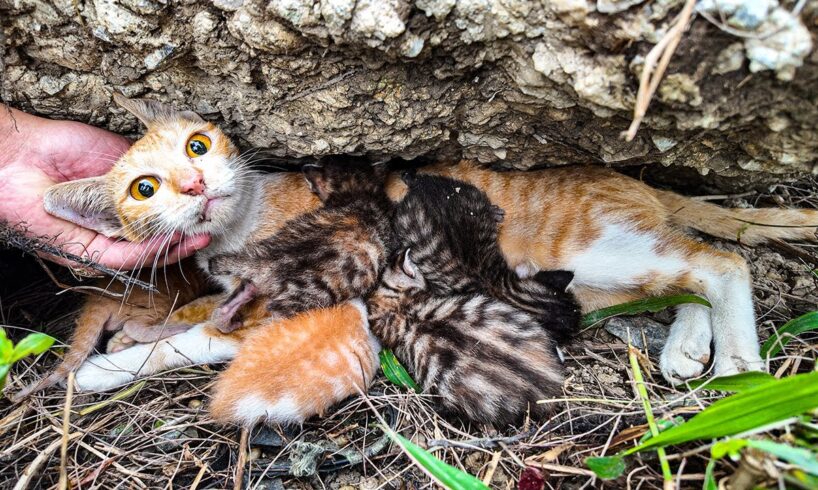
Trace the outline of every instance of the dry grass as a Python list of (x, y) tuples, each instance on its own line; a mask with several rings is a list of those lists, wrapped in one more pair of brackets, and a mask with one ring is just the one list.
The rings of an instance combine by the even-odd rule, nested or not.
[[(239, 457), (240, 430), (213, 425), (205, 410), (215, 371), (204, 366), (171, 371), (131, 386), (124, 398), (99, 406), (115, 394), (74, 395), (70, 401), (71, 416), (64, 428), (65, 390), (53, 389), (18, 406), (0, 400), (0, 488), (12, 488), (28, 473), (27, 488), (56, 488), (60, 477), (60, 447), (66, 440), (65, 473), (69, 488), (233, 488)], [(445, 460), (500, 488), (514, 488), (524, 466), (540, 467), (548, 476), (546, 488), (594, 488), (602, 486), (585, 468), (581, 460), (590, 455), (611, 454), (633, 442), (648, 430), (640, 401), (632, 387), (625, 344), (601, 329), (586, 332), (567, 352), (568, 379), (563, 398), (552, 401), (555, 415), (550, 419), (499, 432), (491, 428), (472, 425), (436, 413), (433, 397), (403, 392), (380, 377), (369, 390), (369, 399), (395, 429)], [(397, 447), (388, 444), (366, 402), (355, 397), (342, 404), (328, 417), (294, 428), (255, 429), (250, 435), (243, 488), (432, 488), (426, 476), (410, 465)], [(801, 259), (784, 257), (769, 248), (745, 249), (733, 244), (720, 244), (749, 258), (755, 277), (757, 312), (763, 339), (776, 327), (818, 305), (818, 280)], [(8, 290), (0, 296), (2, 319), (13, 338), (49, 319), (42, 329), (65, 340), (75, 299), (50, 296), (55, 289), (45, 277), (8, 287), (9, 274), (19, 278), (21, 273), (0, 268)], [(645, 373), (649, 396), (657, 419), (687, 416), (712, 402), (714, 393), (670, 388), (655, 369)], [(708, 447), (691, 444), (667, 451), (679, 488), (701, 488)], [(766, 194), (741, 198), (757, 205), (776, 203), (818, 208), (817, 182), (811, 181), (778, 187)], [(807, 335), (787, 347), (786, 353), (773, 361), (772, 372), (788, 373), (813, 369), (818, 350), (818, 337)], [(662, 488), (662, 476), (654, 453), (644, 453), (630, 460), (627, 475), (612, 488)], [(8, 385), (15, 390), (41, 375), (59, 359), (52, 352), (36, 360), (26, 360), (14, 370)], [(717, 476), (724, 477), (736, 469), (727, 458), (717, 466)], [(22, 263), (23, 276), (35, 276), (37, 264)], [(655, 318), (667, 322), (669, 315), (659, 313)], [(804, 245), (803, 249), (818, 253), (814, 246)]]

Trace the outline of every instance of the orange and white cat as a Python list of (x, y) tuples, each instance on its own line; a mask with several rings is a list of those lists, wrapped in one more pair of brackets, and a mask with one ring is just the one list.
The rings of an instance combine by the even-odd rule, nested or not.
[[(527, 172), (491, 172), (466, 161), (451, 165), (441, 164), (421, 170), (466, 181), (485, 191), (493, 203), (506, 210), (500, 233), (500, 246), (510, 265), (523, 276), (544, 269), (564, 269), (575, 273), (570, 288), (585, 311), (653, 295), (687, 291), (704, 295), (714, 307), (680, 305), (659, 363), (664, 377), (674, 384), (702, 374), (712, 357), (715, 376), (766, 367), (759, 354), (748, 265), (741, 257), (693, 240), (681, 231), (687, 226), (717, 237), (755, 245), (772, 238), (816, 241), (818, 210), (726, 209), (648, 187), (640, 182), (607, 169), (591, 167), (569, 167)], [(60, 184), (46, 195), (46, 208), (56, 215), (109, 234), (137, 240), (158, 232), (209, 233), (214, 237), (209, 247), (197, 253), (197, 262), (204, 266), (212, 255), (241, 249), (246, 243), (272, 236), (287, 219), (317, 208), (319, 203), (299, 174), (261, 174), (250, 171), (224, 133), (192, 113), (175, 111), (154, 101), (117, 100), (146, 124), (147, 132), (105, 176)], [(240, 412), (241, 407), (253, 407), (259, 418), (272, 412), (279, 400), (269, 398), (272, 388), (264, 386), (277, 366), (296, 362), (296, 357), (275, 357), (278, 327), (260, 317), (254, 330), (266, 329), (266, 335), (252, 333), (257, 348), (240, 347), (249, 329), (243, 328), (225, 336), (207, 324), (210, 312), (223, 298), (206, 296), (176, 310), (167, 322), (189, 322), (193, 328), (153, 344), (140, 344), (115, 353), (91, 357), (76, 373), (80, 390), (106, 390), (174, 366), (223, 361), (242, 355), (224, 374), (216, 394), (242, 393), (243, 399), (214, 400), (214, 407), (233, 407), (219, 412), (223, 420), (249, 421), (252, 417)], [(121, 306), (113, 300), (106, 300), (119, 317), (143, 313), (143, 306)], [(387, 185), (391, 198), (400, 199), (406, 188), (396, 176)], [(343, 368), (365, 373), (354, 380), (368, 379), (370, 365), (349, 364)], [(243, 367), (242, 376), (230, 374), (239, 362)], [(369, 335), (362, 311), (360, 332)], [(306, 387), (313, 372), (308, 372), (299, 384)], [(340, 332), (333, 339), (342, 346), (346, 340)], [(337, 390), (327, 395), (335, 399), (346, 391)], [(94, 325), (80, 324), (77, 329), (94, 330)], [(227, 279), (222, 285), (229, 290), (235, 283)], [(241, 385), (224, 388), (229, 379)]]

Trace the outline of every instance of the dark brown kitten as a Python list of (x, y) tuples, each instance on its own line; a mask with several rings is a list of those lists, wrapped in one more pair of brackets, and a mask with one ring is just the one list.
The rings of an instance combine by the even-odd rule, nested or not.
[(554, 341), (548, 332), (539, 325), (537, 319), (527, 312), (479, 292), (439, 295), (431, 292), (418, 266), (412, 262), (412, 252), (404, 251), (384, 273), (378, 288), (368, 299), (370, 328), (386, 347), (392, 348), (397, 356), (413, 374), (425, 391), (439, 395), (442, 407), (448, 411), (464, 415), (476, 422), (501, 425), (517, 423), (528, 413), (537, 419), (549, 411), (546, 405), (538, 405), (536, 401), (560, 396), (563, 376)]
[(521, 278), (508, 265), (498, 245), (498, 223), (502, 222), (504, 211), (490, 202), (486, 194), (470, 184), (444, 177), (403, 174), (410, 191), (395, 210), (395, 232), (400, 241), (400, 249), (410, 249), (412, 258), (427, 282), (429, 289), (437, 294), (481, 292), (532, 314), (541, 326), (547, 329), (561, 341), (576, 333), (580, 318), (580, 308), (566, 289), (574, 275), (567, 271), (543, 271), (530, 278)]
[(395, 247), (391, 224), (393, 206), (384, 189), (386, 168), (347, 161), (331, 161), (318, 166), (305, 166), (304, 174), (311, 188), (323, 202), (323, 207), (292, 220), (272, 237), (244, 249), (240, 252), (215, 256), (209, 262), (210, 273), (217, 275), (234, 275), (242, 279), (242, 284), (225, 304), (214, 312), (213, 320), (221, 330), (227, 332), (241, 325), (232, 319), (241, 306), (257, 295), (264, 296), (273, 317), (286, 318), (311, 309), (331, 306), (353, 298), (365, 296), (376, 284), (386, 260)]

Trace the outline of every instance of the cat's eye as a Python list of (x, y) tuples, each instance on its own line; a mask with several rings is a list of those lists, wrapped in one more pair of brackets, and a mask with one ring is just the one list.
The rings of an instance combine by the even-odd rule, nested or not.
[(130, 194), (134, 199), (142, 201), (152, 197), (160, 187), (160, 182), (157, 178), (150, 176), (142, 176), (132, 182), (130, 188)]
[(211, 141), (209, 137), (203, 134), (197, 133), (190, 137), (186, 145), (186, 153), (191, 158), (195, 158), (203, 155), (207, 153), (211, 147)]

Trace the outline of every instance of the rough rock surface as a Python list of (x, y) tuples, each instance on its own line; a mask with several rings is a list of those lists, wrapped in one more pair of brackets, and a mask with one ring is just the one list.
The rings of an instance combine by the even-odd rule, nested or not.
[(215, 0), (211, 2), (149, 0), (0, 0), (4, 40), (2, 97), (13, 106), (43, 115), (81, 120), (122, 132), (137, 132), (136, 121), (111, 105), (112, 89), (130, 96), (147, 96), (190, 108), (221, 125), (244, 146), (268, 147), (281, 157), (349, 153), (381, 158), (396, 156), (468, 157), (506, 167), (522, 168), (570, 163), (683, 165), (729, 177), (818, 172), (818, 58), (811, 38), (818, 34), (818, 8), (813, 1), (794, 14), (795, 1), (701, 0), (695, 20), (679, 46), (636, 139), (628, 144), (618, 136), (629, 124), (643, 58), (664, 33), (681, 7), (682, 0), (415, 0)]

